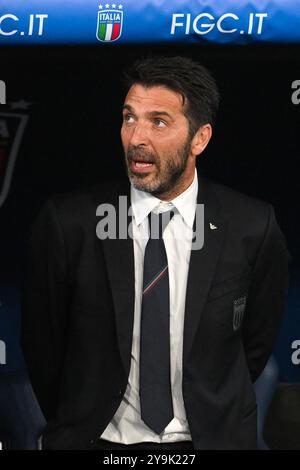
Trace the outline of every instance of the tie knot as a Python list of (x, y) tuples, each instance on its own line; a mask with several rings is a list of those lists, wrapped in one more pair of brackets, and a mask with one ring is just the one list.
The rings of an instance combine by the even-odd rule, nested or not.
[(169, 222), (172, 218), (174, 215), (174, 210), (170, 210), (168, 211), (162, 212), (158, 214), (156, 214), (152, 212), (150, 212), (148, 216), (150, 237), (152, 239), (161, 239), (164, 231)]

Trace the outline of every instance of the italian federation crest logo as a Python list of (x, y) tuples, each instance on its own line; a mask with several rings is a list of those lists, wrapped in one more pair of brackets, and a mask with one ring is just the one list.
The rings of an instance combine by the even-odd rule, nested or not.
[(96, 36), (99, 41), (106, 42), (111, 42), (115, 41), (120, 38), (122, 32), (123, 18), (123, 6), (120, 4), (115, 4), (111, 4), (99, 5), (98, 17), (97, 26)]
[(245, 311), (247, 298), (248, 297), (244, 296), (242, 297), (237, 298), (239, 299), (234, 300), (233, 307), (233, 330), (236, 331), (241, 327)]

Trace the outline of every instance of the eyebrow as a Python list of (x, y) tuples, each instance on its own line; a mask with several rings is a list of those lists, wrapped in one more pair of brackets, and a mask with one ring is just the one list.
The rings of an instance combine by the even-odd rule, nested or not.
[[(155, 110), (153, 111), (147, 112), (146, 115), (147, 116), (151, 118), (157, 117), (160, 116), (165, 116), (169, 118), (169, 119), (173, 121), (174, 120), (172, 116), (167, 112), (165, 111)], [(123, 110), (127, 110), (130, 112), (134, 113), (134, 108), (128, 104), (124, 104), (123, 106)]]

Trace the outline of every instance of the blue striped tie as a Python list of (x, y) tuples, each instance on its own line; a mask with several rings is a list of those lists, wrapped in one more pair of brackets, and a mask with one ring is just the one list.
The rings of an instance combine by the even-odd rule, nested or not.
[(169, 325), (170, 319), (168, 262), (164, 242), (162, 237), (164, 229), (174, 214), (172, 210), (157, 215), (153, 213), (149, 214), (150, 237), (146, 246), (144, 258), (144, 271), (140, 338), (140, 390), (141, 418), (157, 434), (161, 433), (173, 418), (173, 411), (170, 372), (170, 336)]

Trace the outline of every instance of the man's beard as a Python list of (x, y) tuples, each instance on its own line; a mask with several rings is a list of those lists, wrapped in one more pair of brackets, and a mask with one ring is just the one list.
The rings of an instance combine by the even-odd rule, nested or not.
[[(145, 149), (138, 147), (129, 147), (126, 157), (127, 174), (131, 183), (136, 189), (148, 192), (156, 196), (171, 190), (179, 183), (186, 168), (190, 150), (191, 143), (191, 139), (188, 139), (186, 143), (177, 151), (175, 155), (171, 153), (164, 155), (163, 159), (167, 159), (162, 174), (161, 164), (151, 152), (145, 151)], [(144, 161), (155, 162), (157, 172), (155, 177), (150, 182), (144, 181), (149, 174), (150, 173), (135, 173), (129, 168), (134, 159), (138, 157), (142, 158)]]

